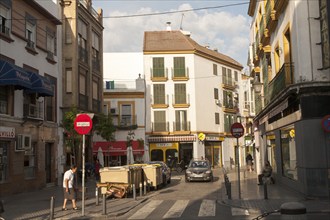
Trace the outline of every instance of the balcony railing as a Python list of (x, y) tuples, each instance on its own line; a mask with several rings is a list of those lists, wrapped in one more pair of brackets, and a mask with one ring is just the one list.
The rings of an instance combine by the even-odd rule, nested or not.
[(269, 33), (270, 36), (272, 32), (273, 32), (277, 24), (276, 11), (274, 9), (274, 0), (268, 0), (266, 4), (266, 9), (265, 20), (266, 28), (268, 29)]
[(275, 97), (289, 85), (291, 85), (293, 82), (293, 78), (294, 68), (293, 63), (284, 63), (277, 75), (272, 80), (265, 88), (265, 92), (266, 90), (267, 92), (265, 96), (265, 104), (267, 104), (271, 102)]
[(189, 67), (185, 67), (187, 68), (172, 68), (172, 79), (177, 81), (180, 80), (188, 80), (189, 78)]
[(172, 97), (172, 101), (173, 105), (189, 105), (190, 103), (190, 98), (189, 94), (185, 94), (187, 95), (177, 96), (173, 95)]
[(152, 125), (152, 132), (169, 132), (169, 122), (153, 122)]
[(39, 102), (36, 104), (30, 104), (28, 103), (23, 105), (23, 116), (25, 117), (37, 119), (43, 120), (44, 118), (44, 110), (43, 103), (39, 103)]
[(0, 32), (5, 35), (8, 36), (9, 36), (10, 29), (4, 25), (0, 24)]
[(79, 60), (83, 62), (87, 62), (88, 58), (88, 51), (84, 48), (83, 47), (79, 47)]
[(168, 107), (169, 103), (169, 95), (166, 95), (166, 96), (159, 98), (155, 98), (155, 96), (151, 96), (152, 102), (152, 107), (156, 107), (154, 108), (160, 107), (160, 108), (164, 107)]
[(115, 117), (113, 122), (117, 129), (122, 130), (128, 130), (137, 129), (137, 115), (119, 115), (119, 117)]
[(168, 69), (166, 68), (150, 68), (151, 78), (152, 81), (167, 81), (168, 79)]
[(174, 133), (176, 131), (190, 131), (190, 121), (186, 121), (184, 122), (173, 122), (173, 129)]
[(83, 110), (88, 110), (88, 96), (81, 94), (79, 94), (79, 108), (81, 108)]

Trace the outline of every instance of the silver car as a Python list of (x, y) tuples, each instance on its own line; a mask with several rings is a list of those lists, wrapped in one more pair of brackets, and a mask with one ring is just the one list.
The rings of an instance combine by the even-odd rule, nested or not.
[(208, 181), (212, 182), (213, 180), (213, 173), (212, 171), (210, 162), (208, 160), (196, 159), (192, 159), (189, 164), (185, 172), (185, 180), (186, 182), (195, 181)]

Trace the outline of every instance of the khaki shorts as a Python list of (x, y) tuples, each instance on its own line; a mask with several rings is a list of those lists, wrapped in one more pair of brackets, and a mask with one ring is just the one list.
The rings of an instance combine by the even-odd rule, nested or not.
[(76, 191), (72, 188), (70, 188), (69, 187), (68, 192), (66, 192), (66, 188), (63, 188), (64, 198), (70, 200), (75, 200), (76, 198)]

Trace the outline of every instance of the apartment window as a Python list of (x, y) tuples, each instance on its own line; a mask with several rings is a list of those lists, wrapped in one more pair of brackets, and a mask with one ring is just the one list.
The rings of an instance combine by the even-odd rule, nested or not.
[(219, 98), (219, 92), (218, 88), (214, 88), (214, 99), (218, 100)]
[(99, 49), (99, 40), (100, 42), (98, 34), (93, 31), (92, 34), (92, 64), (93, 70), (95, 70), (99, 71), (100, 70), (100, 66)]
[(232, 74), (232, 70), (231, 69), (227, 69), (227, 83), (228, 85), (232, 85), (233, 83)]
[(66, 93), (72, 93), (72, 70), (71, 68), (67, 68), (65, 73), (66, 83)]
[(217, 64), (213, 64), (213, 75), (218, 75), (217, 66)]
[(7, 180), (8, 178), (8, 169), (9, 167), (8, 160), (9, 162), (8, 157), (9, 155), (8, 150), (10, 146), (10, 142), (8, 141), (0, 141), (0, 182), (3, 182)]
[(52, 97), (45, 97), (46, 111), (46, 120), (49, 121), (56, 122), (56, 108), (57, 110), (56, 101), (56, 97), (57, 79), (54, 77), (47, 75), (44, 76), (50, 81), (53, 86), (54, 92), (55, 95)]
[(5, 35), (9, 36), (10, 28), (10, 10), (4, 6), (0, 4), (0, 33), (4, 34)]
[(55, 33), (53, 32), (47, 31), (46, 38), (47, 36), (46, 42), (47, 46), (46, 44), (48, 55), (47, 53), (47, 58), (52, 60), (54, 59), (54, 55), (56, 55), (55, 35)]
[(322, 59), (322, 64), (324, 69), (329, 68), (330, 68), (330, 38), (329, 33), (330, 33), (329, 29), (330, 21), (330, 5), (329, 1), (325, 0), (320, 0), (320, 21), (321, 31)]
[(71, 25), (72, 19), (70, 19), (66, 18), (65, 21), (65, 43), (70, 44), (72, 43), (72, 30)]
[(174, 77), (184, 77), (186, 76), (185, 71), (185, 57), (174, 57)]
[(188, 129), (187, 115), (187, 111), (183, 110), (179, 110), (175, 111), (175, 131), (187, 131)]
[(224, 107), (229, 108), (233, 108), (233, 93), (230, 91), (223, 90), (223, 103)]
[(224, 114), (224, 131), (228, 133), (232, 132), (231, 131), (231, 125), (236, 122), (236, 118), (237, 119), (235, 115), (229, 114)]
[(93, 97), (92, 104), (93, 106), (92, 107), (93, 111), (99, 112), (101, 107), (100, 105), (101, 103), (99, 99), (99, 81), (96, 79), (94, 79), (92, 85), (92, 99)]
[(154, 114), (154, 131), (164, 131), (168, 130), (166, 128), (166, 112), (164, 111), (155, 111)]
[(153, 60), (153, 77), (165, 77), (164, 59), (163, 57), (154, 57)]
[(120, 114), (121, 112), (120, 119), (121, 117), (120, 124), (122, 126), (129, 126), (133, 125), (133, 122), (132, 118), (133, 120), (132, 111), (132, 105), (130, 104), (122, 104), (120, 107)]
[(86, 95), (86, 76), (82, 74), (79, 74), (79, 93), (83, 95)]
[(281, 148), (282, 166), (282, 170), (283, 176), (287, 177), (294, 180), (297, 180), (297, 156), (295, 138), (295, 131), (293, 127), (292, 128), (283, 130), (281, 130)]
[(23, 111), (23, 115), (26, 117), (36, 118), (43, 119), (44, 117), (44, 111), (43, 113), (44, 107), (44, 103), (40, 100), (37, 97), (37, 93), (28, 93), (24, 92)]
[(78, 36), (79, 54), (79, 60), (83, 62), (87, 62), (87, 29), (87, 25), (80, 19), (78, 19)]
[(222, 67), (222, 78), (223, 84), (228, 84), (227, 81), (227, 75), (226, 68), (224, 67)]
[(236, 83), (238, 80), (238, 72), (236, 71), (234, 71), (234, 75)]
[(28, 42), (27, 43), (27, 47), (30, 48), (34, 49), (35, 48), (36, 36), (36, 19), (28, 14), (26, 14), (25, 32), (25, 37)]
[(35, 178), (36, 164), (35, 150), (37, 143), (35, 142), (33, 142), (29, 148), (25, 150), (24, 159), (24, 169), (25, 179)]
[(175, 88), (174, 86), (175, 92), (174, 90), (175, 96), (175, 104), (187, 104), (186, 97), (186, 84), (175, 84)]
[(0, 114), (9, 114), (9, 100), (12, 95), (9, 94), (12, 93), (10, 87), (8, 86), (0, 86)]
[(278, 45), (275, 47), (274, 57), (275, 67), (275, 72), (276, 74), (279, 73), (280, 69), (280, 49)]
[(166, 104), (165, 101), (165, 85), (163, 84), (155, 84), (153, 85), (154, 99), (154, 104)]
[(215, 114), (215, 124), (220, 124), (220, 115), (217, 111)]
[(98, 96), (98, 82), (97, 81), (93, 81), (93, 99), (99, 100), (97, 99), (99, 99)]

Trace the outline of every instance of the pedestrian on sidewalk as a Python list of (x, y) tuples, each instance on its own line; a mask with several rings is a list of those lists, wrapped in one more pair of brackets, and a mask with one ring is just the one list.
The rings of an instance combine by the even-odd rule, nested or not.
[(77, 171), (77, 166), (72, 164), (71, 169), (70, 169), (65, 172), (63, 179), (63, 185), (64, 199), (63, 203), (62, 210), (67, 210), (66, 206), (67, 202), (67, 200), (71, 200), (72, 202), (72, 206), (73, 210), (77, 210), (78, 209), (76, 205), (76, 189), (74, 183), (74, 178), (75, 174)]
[[(265, 164), (264, 169), (263, 167), (262, 173), (258, 175), (258, 185), (263, 185), (264, 179), (265, 178), (271, 178), (272, 172), (272, 168), (269, 161), (266, 161)], [(272, 179), (271, 180), (273, 183)]]
[(95, 171), (95, 175), (96, 181), (100, 181), (100, 172), (99, 171), (101, 167), (99, 160), (98, 158), (97, 160), (96, 158), (94, 167)]
[(251, 154), (249, 152), (246, 157), (246, 161), (247, 169), (250, 173), (251, 172), (254, 170), (253, 167), (253, 158)]

